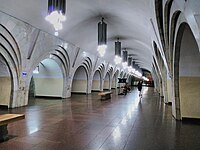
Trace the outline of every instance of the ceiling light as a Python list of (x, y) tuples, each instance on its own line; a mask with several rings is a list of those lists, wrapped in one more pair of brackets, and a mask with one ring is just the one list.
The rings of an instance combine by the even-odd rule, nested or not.
[(55, 32), (56, 37), (58, 34), (58, 30), (61, 30), (63, 28), (62, 23), (63, 22), (66, 20), (65, 12), (66, 6), (66, 0), (48, 0), (48, 15), (44, 18), (54, 26)]
[(107, 45), (99, 45), (97, 48), (97, 50), (99, 53), (101, 57), (103, 57), (106, 51)]
[(125, 69), (129, 66), (127, 66), (127, 62), (123, 62), (122, 64), (124, 70)]
[(132, 61), (132, 57), (128, 57), (128, 67), (129, 65), (131, 68), (132, 63), (131, 65)]
[(130, 66), (128, 66), (128, 72), (131, 73), (133, 68)]
[(127, 67), (128, 63), (127, 64), (128, 57), (128, 53), (125, 49), (125, 51), (123, 51), (123, 54), (122, 65), (125, 70), (128, 66)]
[(116, 64), (120, 64), (122, 60), (121, 55), (121, 41), (120, 43), (119, 38), (115, 43), (115, 59), (114, 60)]
[(117, 55), (115, 55), (115, 59), (114, 60), (115, 64), (120, 64), (122, 60), (121, 57), (120, 57)]
[(104, 18), (102, 18), (101, 22), (98, 23), (98, 46), (97, 50), (99, 53), (101, 57), (103, 57), (106, 51), (107, 45), (106, 46), (107, 42), (107, 25), (104, 21)]

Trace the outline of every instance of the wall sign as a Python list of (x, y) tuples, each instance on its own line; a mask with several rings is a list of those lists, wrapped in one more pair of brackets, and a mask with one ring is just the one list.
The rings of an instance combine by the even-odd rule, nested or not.
[(25, 77), (27, 76), (27, 72), (22, 72), (22, 76)]

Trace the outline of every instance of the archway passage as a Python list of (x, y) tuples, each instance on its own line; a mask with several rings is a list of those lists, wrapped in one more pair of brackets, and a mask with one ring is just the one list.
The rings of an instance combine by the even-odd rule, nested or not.
[[(61, 68), (55, 60), (51, 59), (46, 59), (42, 61), (41, 61), (33, 72), (33, 78), (31, 81), (32, 81), (30, 84), (29, 93), (35, 94), (35, 96), (46, 97), (62, 97), (63, 93), (63, 81), (64, 83), (63, 74)], [(33, 81), (34, 79), (34, 87), (33, 85)], [(35, 90), (34, 88), (35, 86)]]
[(97, 70), (94, 75), (93, 78), (92, 87), (92, 91), (100, 91), (101, 89), (101, 75), (99, 71)]
[(76, 71), (73, 78), (72, 85), (72, 93), (85, 93), (85, 95), (88, 91), (88, 78), (86, 70), (83, 66), (80, 66)]
[(174, 83), (175, 103), (176, 117), (177, 119), (186, 118), (200, 118), (200, 111), (199, 107), (200, 99), (199, 100), (200, 94), (199, 90), (200, 88), (200, 58), (199, 49), (195, 38), (188, 24), (185, 23), (180, 26), (177, 37), (175, 50), (174, 67)]
[(3, 107), (8, 107), (12, 97), (12, 79), (10, 73), (9, 68), (6, 62), (6, 61), (0, 53), (0, 106)]
[(157, 21), (159, 32), (161, 39), (161, 43), (162, 41), (163, 46), (165, 46), (164, 36), (164, 32), (163, 19), (163, 1), (161, 0), (155, 0), (155, 9)]
[(109, 73), (107, 73), (104, 80), (104, 84), (103, 89), (106, 90), (110, 90), (110, 77)]
[(112, 87), (110, 88), (115, 89), (117, 88), (117, 73), (115, 73), (112, 80)]

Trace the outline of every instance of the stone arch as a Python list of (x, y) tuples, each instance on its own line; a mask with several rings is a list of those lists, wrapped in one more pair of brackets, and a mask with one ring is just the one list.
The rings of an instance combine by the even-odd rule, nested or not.
[(169, 43), (169, 58), (170, 62), (169, 60), (170, 66), (170, 71), (172, 75), (173, 71), (173, 56), (174, 42), (176, 28), (178, 19), (181, 13), (181, 11), (177, 10), (179, 11), (174, 12), (173, 16), (172, 14), (171, 23), (170, 35), (168, 36), (170, 36)]
[(7, 107), (9, 106), (10, 101), (12, 98), (12, 94), (13, 90), (12, 92), (13, 85), (11, 73), (10, 69), (7, 62), (6, 61), (4, 57), (0, 54), (0, 106)]
[(115, 89), (116, 87), (117, 89), (118, 84), (117, 86), (118, 79), (119, 71), (118, 69), (114, 74), (112, 80), (112, 84), (111, 88)]
[(199, 99), (200, 93), (199, 95), (200, 81), (200, 70), (196, 69), (200, 67), (200, 60), (198, 44), (190, 27), (186, 22), (183, 22), (179, 27), (177, 33), (175, 44), (174, 55), (174, 73), (173, 77), (174, 87), (174, 97), (175, 101), (172, 104), (174, 113), (173, 113), (177, 120), (181, 120), (183, 117), (190, 118), (199, 118), (200, 116), (199, 103)]
[(18, 45), (15, 39), (11, 33), (6, 27), (1, 24), (0, 25), (0, 34), (1, 44), (5, 46), (7, 50), (10, 50), (10, 54), (15, 61), (18, 66), (17, 68), (19, 68), (22, 61), (21, 58), (21, 53)]
[(105, 70), (105, 65), (103, 63), (99, 65), (98, 70), (100, 71), (102, 78), (104, 76)]
[(110, 90), (110, 77), (111, 79), (109, 72), (107, 72), (104, 79), (103, 89), (106, 90)]
[(155, 52), (157, 61), (154, 60), (160, 71), (161, 75), (161, 79), (160, 83), (161, 85), (161, 89), (160, 93), (162, 98), (164, 98), (164, 102), (167, 103), (168, 103), (168, 97), (167, 82), (167, 70), (165, 66), (163, 58), (158, 48), (156, 43), (154, 41), (153, 43)]
[(155, 72), (155, 74), (157, 78), (155, 79), (154, 79), (156, 83), (156, 88), (160, 94), (162, 91), (162, 80), (161, 73), (158, 66), (154, 57), (153, 58), (153, 65)]
[(45, 59), (40, 62), (36, 68), (38, 71), (38, 73), (37, 74), (33, 74), (33, 77), (35, 85), (35, 94), (36, 96), (49, 97), (59, 97), (63, 98), (65, 94), (64, 86), (66, 83), (65, 84), (66, 78), (65, 70), (64, 68), (61, 61), (57, 58), (54, 56), (55, 57), (47, 58)]
[(87, 94), (88, 92), (88, 70), (86, 69), (89, 69), (84, 66), (86, 65), (80, 65), (76, 70), (74, 73), (72, 82), (71, 91), (73, 93), (82, 93)]
[[(44, 60), (49, 58), (50, 59), (54, 60), (60, 67), (62, 71), (63, 79), (63, 91), (62, 98), (66, 98), (67, 96), (67, 91), (66, 91), (68, 87), (68, 80), (70, 69), (70, 63), (69, 56), (67, 52), (62, 46), (57, 45), (48, 49), (50, 49), (50, 51), (45, 53), (36, 59), (30, 68), (28, 72), (27, 86), (28, 89), (26, 90), (29, 92), (30, 82), (31, 84), (31, 79), (33, 75), (33, 72), (40, 62)], [(28, 97), (29, 93), (28, 92), (27, 94), (27, 98), (26, 96), (25, 100), (26, 106), (28, 103)]]
[(107, 72), (109, 73), (112, 78), (113, 75), (113, 67), (110, 67)]
[(109, 83), (109, 89), (113, 88), (112, 87), (112, 84), (114, 73), (113, 74), (114, 70), (112, 66), (111, 65), (107, 72), (108, 73), (110, 78)]
[(62, 46), (57, 45), (54, 47), (49, 48), (50, 50), (50, 51), (42, 55), (36, 59), (30, 68), (29, 74), (30, 73), (32, 77), (32, 73), (33, 71), (42, 60), (49, 58), (53, 59), (57, 58), (61, 63), (62, 61), (62, 64), (64, 68), (66, 76), (68, 76), (70, 71), (70, 61), (69, 56), (67, 52)]
[(100, 74), (101, 78), (100, 83), (100, 91), (103, 91), (104, 80), (103, 79), (105, 71), (105, 66), (102, 62), (102, 64), (100, 64), (97, 68), (95, 72), (98, 70)]
[(19, 104), (18, 101), (18, 92), (20, 84), (21, 72), (21, 54), (17, 43), (15, 39), (6, 27), (4, 27), (1, 23), (0, 25), (0, 54), (1, 56), (4, 60), (6, 65), (7, 65), (11, 78), (11, 89), (10, 98), (7, 106), (10, 108), (21, 106), (20, 102)]
[(158, 75), (157, 75), (159, 79), (159, 83), (156, 85), (159, 85), (159, 92), (161, 97), (165, 96), (164, 95), (164, 90), (163, 92), (164, 87), (163, 83), (164, 81), (162, 71), (164, 63), (162, 59), (162, 57), (159, 50), (157, 45), (155, 41), (153, 41), (153, 45), (155, 54), (155, 57), (153, 57), (155, 69), (157, 70)]
[[(84, 57), (81, 61), (80, 65), (76, 66), (77, 67), (72, 69), (74, 70), (73, 72), (70, 78), (71, 78), (71, 92), (74, 93), (84, 93), (88, 94), (91, 93), (92, 87), (92, 76), (93, 78), (92, 69), (92, 62), (90, 58), (88, 57)], [(77, 73), (77, 70), (80, 70), (80, 67), (83, 72), (83, 76), (81, 78), (81, 75), (78, 75), (76, 73)], [(81, 84), (82, 81), (83, 85), (82, 86), (78, 86), (78, 84)], [(78, 74), (82, 73), (80, 72), (78, 72)], [(75, 77), (75, 73), (77, 75)], [(76, 84), (77, 86), (75, 86)]]
[(93, 76), (92, 87), (92, 91), (101, 91), (101, 85), (102, 81), (101, 83), (102, 78), (100, 70), (96, 70)]
[(86, 57), (83, 62), (82, 64), (85, 68), (87, 71), (88, 77), (91, 73), (92, 69), (92, 62), (90, 58), (88, 57)]
[(163, 18), (163, 1), (161, 0), (155, 0), (155, 9), (156, 17), (157, 21), (158, 29), (160, 36), (163, 47), (165, 47), (164, 35), (164, 31)]
[(170, 11), (172, 6), (173, 0), (167, 0), (166, 4), (165, 2), (164, 14), (165, 18), (164, 16), (165, 21), (164, 19), (165, 23), (164, 21), (165, 27), (165, 38), (167, 45), (169, 42), (169, 32), (170, 18)]

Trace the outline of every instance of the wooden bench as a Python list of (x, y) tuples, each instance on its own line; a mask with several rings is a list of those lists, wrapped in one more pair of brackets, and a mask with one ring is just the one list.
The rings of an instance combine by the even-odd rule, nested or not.
[(101, 100), (104, 100), (111, 99), (111, 96), (112, 92), (101, 92), (97, 94), (100, 96), (101, 96)]
[(8, 140), (8, 133), (7, 126), (8, 124), (16, 121), (21, 120), (25, 118), (25, 115), (23, 114), (3, 114), (1, 115), (0, 116), (0, 141), (4, 141)]

